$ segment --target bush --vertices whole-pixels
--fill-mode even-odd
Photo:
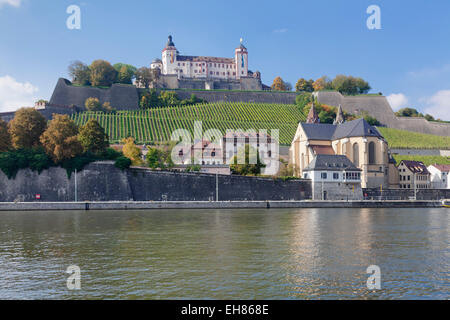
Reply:
[[[105,160],[115,160],[123,155],[122,153],[112,148],[107,148],[106,151],[105,151],[101,154],[101,158]]]
[[[49,157],[41,147],[36,149],[23,149],[0,153],[0,170],[2,170],[9,179],[15,178],[17,172],[21,169],[29,168],[34,171],[42,172],[42,170],[47,169],[54,164]]]
[[[130,159],[124,156],[121,156],[117,158],[115,162],[115,167],[116,167],[122,170],[128,169],[131,165],[132,163]]]
[[[65,160],[61,163],[61,167],[65,169],[66,169],[67,174],[69,179],[75,170],[80,171],[87,165],[98,160],[97,158],[90,154],[83,154],[85,155],[77,156],[77,157]]]

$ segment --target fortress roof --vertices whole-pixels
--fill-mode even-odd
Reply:
[[[177,57],[177,61],[182,61],[199,62],[218,63],[226,63],[228,64],[233,63],[236,61],[232,58],[210,57],[202,56],[184,56],[178,55]]]

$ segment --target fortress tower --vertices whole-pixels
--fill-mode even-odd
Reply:
[[[241,37],[241,42],[239,47],[235,49],[235,54],[236,74],[236,78],[239,79],[242,77],[247,77],[248,75],[248,53],[247,49],[243,44],[243,40]]]

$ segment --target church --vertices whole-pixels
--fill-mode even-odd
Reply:
[[[258,71],[254,72],[248,69],[248,50],[243,44],[242,38],[240,44],[234,51],[234,57],[230,58],[201,56],[195,56],[181,55],[174,43],[172,36],[169,36],[166,45],[162,51],[162,59],[155,59],[151,64],[151,69],[157,69],[160,75],[157,87],[172,89],[184,88],[189,89],[203,89],[210,90],[214,89],[235,90],[262,90],[261,75]]]
[[[361,184],[362,188],[382,188],[386,189],[390,187],[390,183],[389,174],[390,170],[395,171],[395,165],[391,160],[388,150],[388,145],[386,141],[376,128],[367,123],[363,118],[346,122],[344,118],[343,112],[340,106],[334,124],[321,124],[313,102],[313,105],[308,115],[306,123],[300,123],[298,127],[290,148],[289,160],[295,169],[295,175],[298,177],[305,177],[307,172],[305,170],[313,160],[319,155],[345,155],[355,166],[361,170]]]

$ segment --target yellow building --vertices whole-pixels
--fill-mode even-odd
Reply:
[[[304,177],[304,169],[308,166],[315,156],[320,154],[337,155],[345,155],[358,168],[362,170],[361,177],[361,184],[363,188],[389,188],[389,164],[388,145],[386,141],[376,128],[367,123],[364,119],[360,119],[344,122],[341,108],[340,107],[335,124],[324,124],[318,123],[318,117],[313,106],[309,114],[307,123],[300,123],[290,148],[290,163],[294,165],[295,171],[295,175],[299,177]]]

